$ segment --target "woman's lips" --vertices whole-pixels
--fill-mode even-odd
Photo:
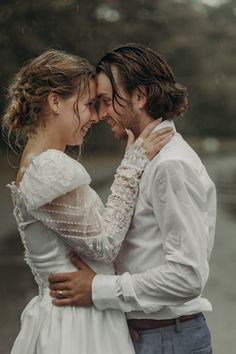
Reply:
[[[89,129],[91,126],[92,125],[86,125],[82,127],[81,130],[85,135]]]

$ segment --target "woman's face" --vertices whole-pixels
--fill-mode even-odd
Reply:
[[[78,93],[76,93],[68,99],[60,99],[60,129],[62,136],[65,145],[69,145],[73,146],[82,144],[83,139],[91,125],[99,121],[98,115],[96,111],[94,106],[96,99],[96,84],[95,80],[91,80],[89,86],[89,90],[85,91],[82,96],[78,98]],[[79,118],[75,111],[75,107],[79,115]],[[74,106],[77,104],[77,107]]]

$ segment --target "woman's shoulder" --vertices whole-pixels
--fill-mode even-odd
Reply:
[[[75,189],[81,185],[89,184],[91,180],[89,175],[85,169],[80,163],[61,151],[53,149],[50,149],[38,155],[31,155],[29,158],[29,163],[24,172],[20,185],[20,189],[25,196],[37,196],[39,200],[37,204],[41,204],[42,205],[53,200],[62,195]]]
[[[26,170],[24,174],[31,177],[35,177],[38,179],[42,179],[49,182],[54,180],[58,181],[67,183],[75,181],[82,183],[89,184],[90,182],[90,177],[86,170],[80,163],[63,152],[59,150],[53,149],[48,149],[48,150],[36,156],[32,155],[29,158],[29,165]]]

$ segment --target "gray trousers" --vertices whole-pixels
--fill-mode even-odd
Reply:
[[[200,316],[191,320],[183,322],[176,320],[176,324],[171,326],[148,330],[142,330],[138,331],[140,337],[138,342],[133,342],[136,354],[212,354],[211,337],[209,329],[203,316]]]

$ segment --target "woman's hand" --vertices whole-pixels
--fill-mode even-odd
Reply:
[[[162,148],[164,146],[169,142],[174,134],[173,132],[173,128],[167,127],[154,132],[151,131],[161,122],[158,120],[151,122],[142,132],[137,139],[142,138],[143,142],[142,146],[148,159],[151,161]],[[130,146],[130,145],[134,143],[135,139],[133,133],[129,130],[127,130],[128,139],[127,144],[126,151]]]

